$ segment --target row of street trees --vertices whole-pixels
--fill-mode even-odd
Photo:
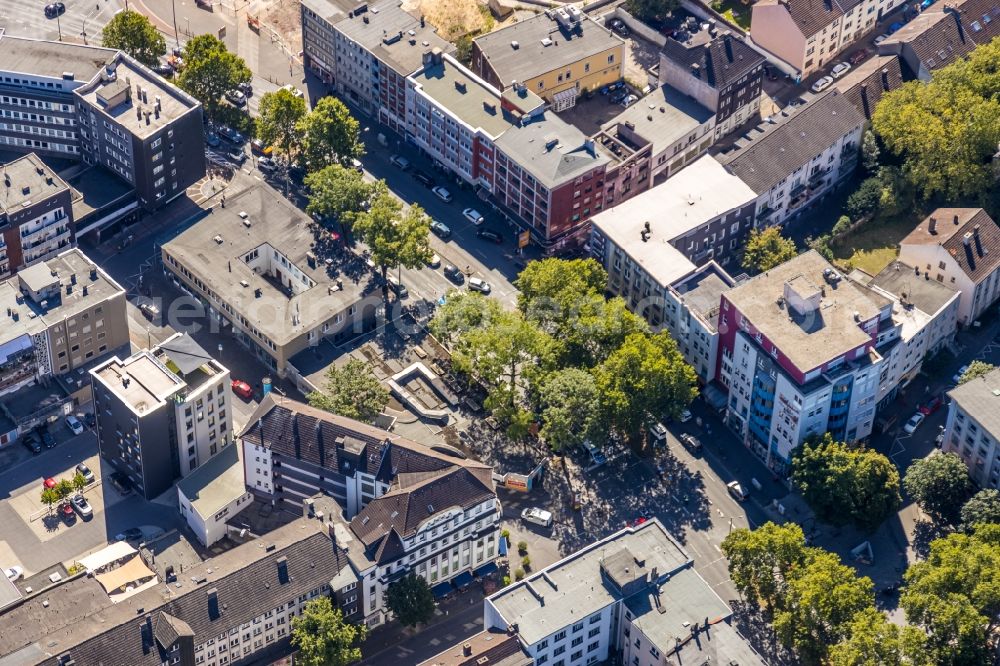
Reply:
[[[77,472],[72,479],[61,479],[51,488],[44,488],[41,492],[40,500],[51,510],[52,506],[63,501],[75,493],[82,491],[87,485],[86,479],[81,473]]]

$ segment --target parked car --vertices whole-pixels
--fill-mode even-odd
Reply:
[[[545,510],[537,507],[533,507],[529,508],[526,508],[522,511],[521,516],[522,520],[544,527],[550,527],[552,524],[552,516],[551,512]]]
[[[218,134],[214,132],[210,131],[206,134],[206,144],[211,147],[217,147],[221,144],[221,140]]]
[[[503,240],[503,236],[499,232],[489,229],[478,229],[476,235],[480,238],[491,241],[497,244],[502,244]]]
[[[152,68],[155,73],[165,78],[171,78],[174,73],[174,68],[166,63],[160,62],[153,66]]]
[[[926,416],[934,413],[943,405],[944,401],[942,394],[937,394],[930,399],[926,404],[919,407],[919,411]]]
[[[282,89],[287,90],[292,93],[295,97],[304,98],[304,93],[300,90],[291,84],[287,84],[283,86],[282,85]]]
[[[630,94],[625,90],[621,90],[611,94],[610,101],[613,104],[620,104]]]
[[[956,374],[952,378],[952,383],[958,384],[963,376],[967,371],[969,367],[968,365],[964,365],[959,368]]]
[[[702,449],[702,444],[698,438],[691,434],[685,433],[679,436],[679,440],[693,453],[699,453]]]
[[[491,291],[491,285],[480,278],[474,277],[469,278],[468,285],[470,290],[479,292],[485,294],[489,294]]]
[[[449,227],[440,221],[432,220],[430,226],[431,231],[438,236],[443,239],[447,238],[451,235],[451,231]]]
[[[463,210],[463,216],[474,224],[476,225],[480,225],[484,223],[484,217],[476,210],[472,208],[467,208]]]
[[[116,535],[116,541],[140,541],[143,537],[143,533],[141,529],[136,527],[131,527]]]
[[[442,186],[436,186],[431,190],[438,198],[447,203],[451,202],[453,198],[451,194],[447,189]]]
[[[850,56],[849,60],[852,65],[858,65],[868,57],[869,53],[866,49],[863,48],[857,51],[856,51]]]
[[[149,320],[153,320],[161,313],[157,306],[153,304],[148,302],[144,302],[139,305],[140,312]]]
[[[918,411],[913,415],[909,419],[904,426],[904,431],[908,434],[913,434],[922,423],[926,417],[922,412]]]
[[[408,298],[408,290],[405,285],[400,282],[396,276],[391,275],[387,278],[389,289],[401,299]]]
[[[748,494],[738,481],[733,481],[726,484],[727,489],[731,496],[732,496],[739,501],[744,501],[748,498]]]
[[[81,494],[76,494],[71,498],[70,503],[77,513],[79,513],[80,517],[86,520],[93,517],[93,509],[85,497]]]
[[[621,102],[622,106],[627,107],[634,103],[638,100],[637,96],[633,94],[628,94]]]
[[[258,169],[265,172],[271,172],[275,171],[276,167],[276,163],[269,157],[262,156],[258,157],[257,164]]]
[[[45,448],[54,448],[56,445],[56,440],[46,426],[40,426],[37,431],[42,443]]]
[[[84,422],[86,426],[91,428],[96,427],[96,416],[91,412],[85,412],[84,415]]]
[[[238,131],[226,125],[219,125],[216,130],[220,136],[233,143],[242,145],[246,140],[244,136]]]
[[[851,64],[847,62],[839,62],[832,68],[831,73],[834,79],[840,78],[846,74],[851,68]]]
[[[350,162],[351,168],[360,173],[364,171],[362,163],[356,158],[352,158]]]
[[[81,435],[84,431],[84,426],[74,415],[70,415],[65,418],[65,423],[68,429],[75,435]]]
[[[232,105],[239,107],[244,107],[247,102],[246,96],[241,90],[232,90],[225,93],[225,97]]]
[[[76,513],[71,503],[67,502],[60,506],[59,510],[63,519],[67,524],[71,524],[75,522],[76,518]]]
[[[231,385],[233,393],[246,400],[252,399],[253,395],[253,390],[247,382],[237,379],[233,379]]]
[[[76,466],[76,472],[84,477],[85,481],[89,484],[95,482],[95,477],[93,473],[85,463],[81,463]]]
[[[689,409],[684,409],[679,418],[680,423],[686,423],[692,419],[692,414]]]
[[[890,35],[882,33],[873,39],[872,43],[876,48],[882,43],[888,39]]]
[[[820,92],[831,86],[834,82],[833,78],[829,76],[824,76],[818,80],[811,86],[811,90],[816,93]]]
[[[779,75],[775,70],[774,66],[770,65],[764,65],[764,72],[768,80],[772,81],[776,81],[779,79]]]
[[[41,453],[42,447],[40,442],[35,433],[28,433],[22,440],[25,447],[35,455]]]
[[[62,15],[65,11],[65,5],[61,2],[47,4],[44,8],[44,13],[47,19],[52,19]]]
[[[404,157],[395,154],[390,156],[390,163],[394,166],[404,171],[408,169],[410,165],[409,161]]]
[[[439,255],[435,254],[428,260],[427,265],[432,268],[436,268],[440,267],[441,261]]]
[[[242,164],[246,159],[246,153],[241,150],[233,150],[227,152],[227,157],[232,160],[238,164]]]
[[[3,569],[5,575],[9,581],[14,582],[20,579],[23,575],[23,568],[16,566],[11,566]]]
[[[667,430],[662,423],[657,422],[649,427],[649,432],[653,447],[654,446],[665,446],[667,441]]]
[[[237,85],[239,91],[243,93],[246,97],[250,97],[253,93],[252,84],[249,82],[242,82]]]
[[[899,21],[892,23],[889,27],[888,32],[889,36],[900,30],[905,24]]]
[[[629,29],[622,20],[618,18],[613,18],[608,25],[611,30],[617,33],[624,38],[628,37],[630,33]]]
[[[436,185],[433,177],[429,174],[419,169],[412,170],[412,177],[429,189],[433,189]]]
[[[455,266],[449,264],[444,266],[443,272],[446,277],[457,284],[463,284],[465,280],[464,274]]]
[[[54,478],[51,477],[44,479],[43,484],[44,488],[49,489],[54,488],[57,484]]]
[[[270,156],[273,152],[273,146],[266,145],[262,141],[258,139],[254,139],[251,143],[251,151],[256,154],[258,154],[266,156]]]

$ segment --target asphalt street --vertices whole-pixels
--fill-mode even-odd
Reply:
[[[16,36],[48,40],[60,40],[79,43],[99,44],[101,28],[125,5],[119,0],[64,0],[65,13],[56,19],[47,19],[44,13],[45,2],[29,2],[11,1],[0,4],[0,26],[8,34]]]

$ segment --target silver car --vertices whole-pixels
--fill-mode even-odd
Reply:
[[[85,497],[81,494],[74,495],[70,501],[73,507],[85,521],[93,516],[93,511],[91,506]]]

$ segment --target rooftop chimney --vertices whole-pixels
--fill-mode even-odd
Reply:
[[[884,91],[890,91],[889,78],[889,73],[887,68],[883,68],[881,71],[881,76],[882,84]]]
[[[928,228],[929,234],[937,234],[936,227],[936,218],[932,216],[929,219]]]
[[[953,224],[957,226],[958,224],[959,226],[959,215],[957,214],[955,214],[953,218]]]
[[[290,578],[289,577],[287,563],[287,557],[284,556],[276,560],[279,584],[283,585],[289,582]]]
[[[470,643],[467,642],[463,644],[463,656],[470,657],[472,654],[472,647]]]
[[[732,40],[731,31],[727,30],[722,33],[727,59],[731,64],[734,60],[734,56],[732,44]]]
[[[220,618],[220,613],[217,588],[212,588],[207,591],[208,609],[208,613],[210,620],[214,620]]]
[[[979,257],[983,257],[984,255],[983,247],[981,242],[980,233],[980,225],[976,224],[974,227],[973,234],[977,253]]]
[[[963,241],[966,257],[970,270],[975,270],[975,257],[973,253],[971,241],[974,235],[970,232],[966,232],[963,237]]]

